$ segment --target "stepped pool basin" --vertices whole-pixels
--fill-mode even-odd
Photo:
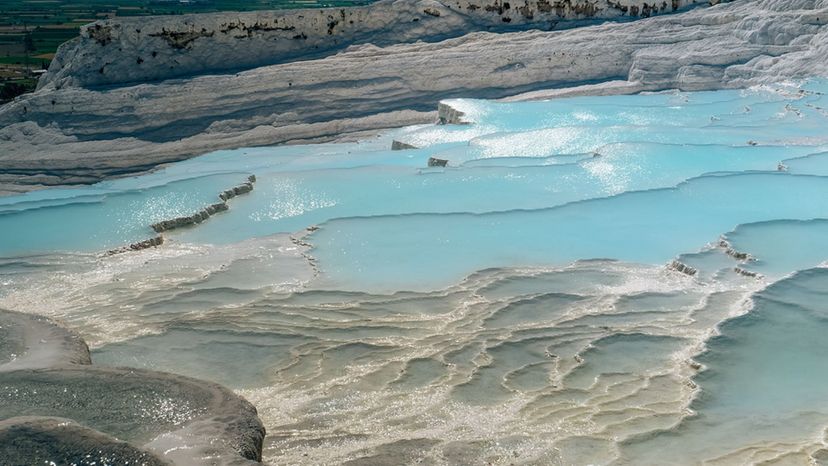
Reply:
[[[408,463],[443,464],[801,464],[828,461],[824,444],[828,413],[823,387],[828,369],[828,304],[828,82],[818,80],[748,89],[573,98],[536,102],[446,101],[464,121],[402,128],[357,142],[240,149],[215,152],[141,175],[78,188],[45,190],[0,199],[0,308],[57,318],[89,343],[95,365],[159,370],[221,383],[254,404],[269,434],[263,442],[266,464]],[[163,245],[130,249],[129,245],[159,236],[151,224],[192,215],[217,202],[229,209],[162,233]],[[143,436],[122,439],[153,451],[170,446],[160,425],[140,428]],[[225,200],[217,196],[254,175],[253,190]],[[94,427],[114,425],[107,434],[119,437],[122,426],[96,415]],[[4,416],[28,414],[34,407],[11,404]],[[15,359],[13,345],[0,345],[0,361]],[[66,416],[72,409],[56,406],[52,416]],[[448,161],[445,167],[428,166],[431,158]]]

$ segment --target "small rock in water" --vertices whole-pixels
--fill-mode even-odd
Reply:
[[[137,250],[146,249],[152,247],[156,247],[162,245],[164,241],[163,237],[159,235],[153,238],[140,242],[129,245],[130,250]]]
[[[683,273],[687,275],[692,276],[696,275],[698,271],[696,269],[678,261],[673,261],[668,267],[673,270]]]
[[[391,150],[394,151],[405,150],[418,149],[418,147],[400,141],[394,140],[392,143]]]
[[[130,251],[137,251],[150,248],[155,247],[162,245],[164,241],[164,239],[161,235],[142,241],[130,244],[130,245],[107,251],[106,255],[111,255],[118,254]]]
[[[719,247],[723,248],[726,254],[738,260],[743,261],[751,261],[755,260],[750,254],[743,252],[738,251],[732,248],[729,242],[725,239],[721,239],[719,242]]]
[[[748,253],[741,252],[731,249],[727,249],[727,254],[738,260],[748,260],[750,257]]]
[[[448,160],[435,158],[434,157],[430,157],[428,161],[428,166],[431,167],[446,167],[448,163]]]
[[[218,197],[222,202],[209,205],[192,215],[159,222],[151,225],[154,230],[159,233],[165,231],[200,223],[206,220],[211,216],[216,213],[225,211],[229,209],[227,201],[239,195],[248,193],[253,190],[253,184],[256,180],[255,175],[250,175],[247,182],[224,191],[220,193]]]
[[[734,270],[737,273],[743,276],[753,278],[762,278],[762,275],[756,272],[750,271],[739,267],[735,267]]]

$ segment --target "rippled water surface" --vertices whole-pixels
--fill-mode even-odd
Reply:
[[[563,99],[545,102],[505,103],[468,100],[449,101],[470,124],[402,128],[358,143],[242,149],[212,153],[146,175],[70,190],[47,190],[0,199],[0,307],[58,318],[91,344],[95,364],[157,369],[220,382],[253,402],[266,426],[265,461],[272,464],[393,464],[419,462],[430,464],[804,464],[828,461],[823,445],[828,414],[824,387],[828,370],[828,272],[828,101],[825,81],[742,90]],[[194,226],[165,233],[162,247],[111,255],[105,251],[154,236],[150,223],[191,214],[218,200],[218,193],[243,181],[255,174],[255,190],[227,201],[230,209]],[[446,167],[427,167],[431,156],[449,161]],[[394,139],[418,148],[392,152]],[[117,425],[118,420],[95,415],[97,425]],[[153,428],[136,436],[145,442]]]

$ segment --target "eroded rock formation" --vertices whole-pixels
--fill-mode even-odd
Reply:
[[[0,371],[5,371],[23,368],[43,368],[61,364],[90,365],[91,361],[89,349],[86,343],[76,334],[60,326],[44,317],[0,309]]]
[[[726,254],[737,260],[745,262],[754,260],[752,256],[748,253],[739,251],[734,249],[727,240],[721,239],[719,242],[719,247],[723,249]]]
[[[69,461],[82,459],[83,463],[72,462],[71,464],[106,464],[116,458],[119,464],[131,464],[147,466],[171,466],[169,462],[163,460],[151,453],[105,434],[82,426],[69,419],[50,417],[38,417],[16,417],[0,421],[0,456],[6,464],[20,465],[31,464],[56,464],[54,460],[64,460]]]
[[[156,233],[160,233],[185,227],[193,226],[201,223],[215,214],[229,210],[227,201],[239,195],[248,193],[253,190],[253,185],[256,181],[256,175],[249,175],[246,182],[226,190],[222,191],[218,196],[221,201],[207,206],[192,215],[178,217],[154,223],[150,226]],[[159,235],[145,240],[107,251],[106,256],[133,251],[139,251],[160,246],[165,242],[164,235]]]
[[[433,42],[461,36],[473,31],[512,31],[532,29],[550,30],[560,26],[573,27],[575,21],[646,17],[675,11],[698,4],[709,4],[708,0],[523,0],[512,1],[492,0],[385,0],[366,7],[206,14],[155,18],[150,21],[139,17],[104,20],[83,27],[79,38],[63,46],[39,87],[92,86],[140,82],[251,68],[328,55],[354,45],[369,43],[378,46],[424,41]]]
[[[454,108],[446,103],[440,102],[438,105],[438,124],[465,124],[469,123],[464,119],[465,114],[461,111]]]
[[[176,375],[140,369],[99,367],[91,365],[87,345],[75,334],[42,317],[0,310],[0,406],[0,462],[6,464],[82,464],[104,464],[116,459],[119,463],[155,465],[195,464],[236,465],[260,461],[265,431],[254,406],[220,385]]]
[[[691,276],[695,276],[698,272],[698,270],[677,260],[669,264],[668,268],[687,275]]]
[[[733,270],[738,274],[746,277],[753,278],[762,278],[762,275],[756,272],[752,271],[739,267],[735,267]]]
[[[158,233],[198,224],[206,220],[216,213],[227,211],[229,208],[227,201],[237,196],[251,192],[256,179],[255,175],[250,175],[246,182],[222,192],[218,196],[221,202],[210,205],[200,210],[192,215],[179,217],[173,219],[161,221],[151,225],[151,228]]]
[[[164,243],[164,239],[161,235],[145,240],[133,243],[126,246],[108,251],[106,255],[112,255],[132,251],[137,251],[151,248],[160,246]]]

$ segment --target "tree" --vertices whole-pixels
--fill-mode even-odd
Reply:
[[[11,82],[0,85],[0,103],[7,102],[24,93],[29,90],[23,85],[18,83]]]
[[[30,53],[35,51],[36,49],[31,33],[27,31],[24,36],[24,48],[25,52]]]
[[[25,21],[23,24],[24,32],[24,36],[23,40],[25,56],[25,62],[26,74],[29,75],[30,71],[30,66],[29,59],[30,53],[36,50],[35,44],[30,32],[27,28]]]

